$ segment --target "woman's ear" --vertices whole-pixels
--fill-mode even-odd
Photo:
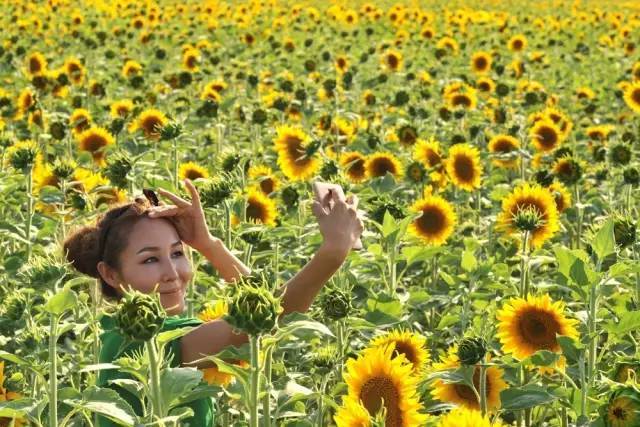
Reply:
[[[104,261],[100,261],[97,265],[97,269],[104,281],[118,292],[120,291],[120,286],[119,286],[122,282],[120,276],[115,269],[110,266]]]

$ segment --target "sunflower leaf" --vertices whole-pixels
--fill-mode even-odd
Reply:
[[[614,222],[610,217],[603,225],[597,233],[592,243],[592,247],[599,260],[601,261],[609,255],[615,252]]]
[[[503,410],[520,410],[530,408],[541,405],[547,404],[557,399],[557,397],[547,392],[543,387],[532,385],[521,387],[515,387],[504,390],[500,392],[501,405]]]

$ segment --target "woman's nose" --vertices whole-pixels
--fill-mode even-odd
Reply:
[[[163,273],[163,280],[167,282],[173,281],[178,279],[179,278],[178,269],[174,262],[170,261],[165,264],[165,265]]]

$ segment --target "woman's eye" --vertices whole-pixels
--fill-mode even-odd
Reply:
[[[183,251],[179,250],[179,251],[174,252],[174,254],[178,254],[178,256],[182,256],[184,255]]]
[[[181,250],[174,252],[174,255],[178,256],[176,257],[180,257],[184,256],[184,252]],[[156,260],[158,259],[156,257],[150,257],[143,261],[143,264],[148,264],[149,262],[147,261]]]
[[[150,260],[154,260],[157,258],[155,257],[152,257],[148,258],[142,263],[146,264],[149,262],[146,262]]]

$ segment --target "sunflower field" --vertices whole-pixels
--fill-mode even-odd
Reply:
[[[192,426],[190,402],[206,397],[215,406],[214,426],[462,427],[543,426],[640,427],[640,245],[637,232],[640,202],[640,2],[619,0],[337,2],[266,0],[232,1],[204,0],[0,0],[0,243],[0,426]],[[102,297],[98,281],[75,271],[65,260],[61,244],[73,229],[152,187],[185,194],[180,182],[187,177],[196,184],[211,232],[263,279],[250,301],[237,296],[197,251],[187,253],[196,271],[187,295],[187,316],[208,320],[244,317],[255,327],[262,346],[229,347],[211,359],[217,368],[172,367],[152,354],[189,331],[184,328],[155,333],[147,322],[142,329],[153,346],[109,363],[99,363],[103,316],[119,308]],[[273,320],[279,303],[274,291],[304,265],[322,240],[311,211],[312,181],[338,182],[348,194],[357,194],[366,219],[362,250],[353,250],[307,311]],[[97,381],[104,372],[123,374],[104,386]]]

